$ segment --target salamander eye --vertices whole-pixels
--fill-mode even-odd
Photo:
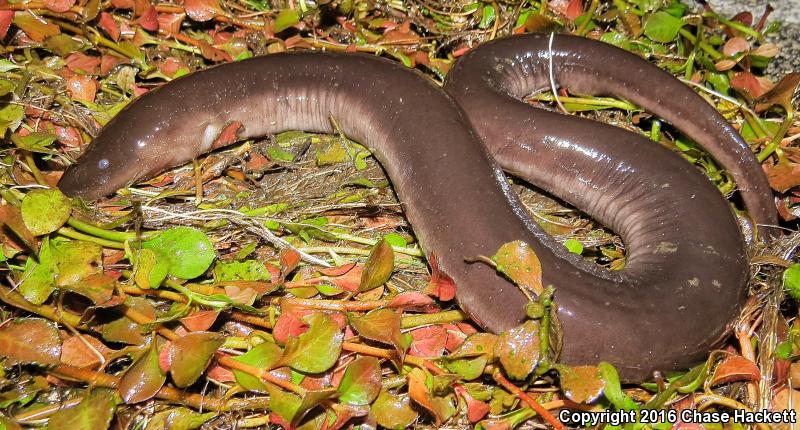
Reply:
[[[108,159],[101,159],[98,163],[98,168],[102,170],[104,170],[109,167],[109,163]]]

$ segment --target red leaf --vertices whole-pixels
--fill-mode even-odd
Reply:
[[[64,127],[57,125],[55,127],[55,133],[58,137],[59,142],[67,146],[72,147],[80,147],[84,143],[81,135],[79,131],[74,127],[68,126],[69,127]]]
[[[341,276],[347,273],[355,267],[356,267],[357,263],[351,263],[340,266],[336,267],[326,268],[320,269],[320,273],[321,273],[327,276],[336,277]]]
[[[62,13],[69,11],[71,7],[75,4],[75,0],[44,0],[43,2],[46,8],[54,12]]]
[[[285,249],[281,251],[280,258],[280,264],[281,278],[284,278],[295,269],[300,262],[301,258],[300,254],[296,251],[291,249]]]
[[[202,22],[213,19],[220,11],[220,9],[217,0],[185,0],[184,5],[187,14],[192,20]]]
[[[170,35],[175,34],[180,32],[180,27],[184,19],[185,14],[176,14],[162,13],[158,15],[158,21],[159,29]]]
[[[111,72],[113,68],[122,63],[126,62],[126,59],[113,55],[104,54],[101,58],[100,71],[101,76],[107,76]]]
[[[217,364],[212,364],[208,369],[206,373],[209,378],[214,380],[220,382],[226,383],[235,381],[235,377],[232,371]]]
[[[101,363],[100,359],[97,355],[98,351],[102,357],[107,358],[109,353],[112,351],[96,338],[88,335],[83,335],[80,337],[76,336],[72,336],[63,341],[61,353],[61,361],[66,364],[81,368],[90,368],[94,369],[98,368]],[[91,348],[85,344],[91,345]]]
[[[106,12],[102,12],[98,21],[98,24],[114,41],[118,41],[121,33],[118,25],[116,21],[114,20],[112,15]]]
[[[400,294],[391,300],[388,307],[397,308],[401,308],[405,310],[415,310],[423,312],[434,312],[438,310],[438,308],[431,297],[419,292],[407,292]]]
[[[464,399],[467,405],[467,416],[469,421],[474,424],[484,418],[490,412],[490,407],[485,403],[472,397],[462,385],[455,385],[454,389],[457,394]]]
[[[570,0],[570,1],[566,8],[565,13],[566,17],[572,21],[574,21],[584,13],[583,8],[582,0]]]
[[[426,289],[428,293],[436,296],[442,301],[448,301],[453,299],[456,294],[456,285],[452,278],[445,273],[439,270],[436,255],[431,253],[429,260],[431,268],[431,279]]]
[[[5,39],[6,36],[11,24],[14,17],[14,10],[0,10],[0,39]]]
[[[212,144],[212,149],[220,148],[231,144],[239,140],[239,136],[244,130],[244,125],[238,121],[230,121],[220,132]]]
[[[77,52],[69,55],[66,59],[66,65],[68,69],[74,72],[79,73],[92,75],[97,73],[99,68],[100,62],[99,58]]]
[[[748,26],[751,26],[753,22],[753,14],[747,11],[745,11],[737,14],[732,18],[731,17],[731,21],[739,22],[744,24]]]
[[[761,377],[760,371],[756,364],[749,360],[739,355],[729,355],[719,363],[715,369],[711,382],[711,386],[725,383],[743,381],[759,381]]]
[[[185,317],[180,320],[183,325],[190,331],[206,331],[213,325],[216,320],[219,313],[218,311],[208,310],[201,311],[196,311]]]
[[[155,31],[159,29],[158,20],[158,15],[156,9],[151,5],[147,7],[147,8],[137,21],[145,30],[151,31]]]
[[[273,329],[273,336],[278,344],[285,344],[290,337],[295,337],[307,331],[309,327],[306,323],[292,312],[284,312],[279,317]]]
[[[409,333],[412,335],[413,340],[409,350],[409,354],[424,357],[441,357],[444,353],[448,334],[446,329],[439,325],[433,325],[413,330]]]
[[[115,8],[120,9],[134,9],[135,4],[133,0],[112,0],[112,4]]]
[[[765,91],[762,87],[758,79],[750,72],[737,72],[731,80],[731,86],[749,98],[754,99],[759,97],[765,93]]]

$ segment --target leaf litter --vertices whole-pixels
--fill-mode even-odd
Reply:
[[[234,146],[89,206],[69,200],[53,187],[61,172],[98,130],[133,98],[161,84],[211,64],[289,50],[310,48],[377,53],[423,71],[439,82],[455,60],[474,44],[512,33],[560,29],[612,43],[645,56],[693,85],[736,124],[762,161],[776,195],[780,215],[794,230],[800,211],[800,152],[794,143],[800,132],[794,113],[798,73],[769,79],[762,72],[780,49],[764,37],[779,28],[768,12],[721,17],[708,7],[696,12],[677,2],[656,0],[480,2],[396,1],[285,2],[194,0],[176,4],[134,0],[93,1],[50,0],[0,3],[0,34],[7,54],[0,62],[0,129],[7,138],[0,147],[0,260],[2,267],[0,342],[0,427],[45,425],[49,428],[98,429],[111,426],[163,429],[283,427],[333,429],[354,425],[512,428],[532,422],[563,429],[556,418],[559,408],[600,411],[679,408],[696,403],[711,411],[738,407],[784,409],[798,396],[800,332],[796,317],[800,270],[791,260],[800,239],[793,229],[785,239],[753,250],[754,275],[749,302],[726,349],[687,373],[662,375],[652,383],[624,387],[611,365],[568,367],[553,361],[559,335],[552,311],[552,290],[541,284],[539,262],[524,243],[509,243],[485,260],[531,295],[527,323],[500,336],[479,332],[454,305],[455,286],[433,258],[426,263],[380,167],[364,148],[344,136],[289,132]],[[512,178],[513,185],[537,222],[571,251],[612,270],[625,266],[625,251],[619,237],[574,210]],[[623,100],[560,94],[565,109],[644,133],[693,162],[727,195],[735,189],[730,177],[691,141]],[[529,96],[528,102],[552,107],[552,93]],[[237,124],[230,124],[217,143],[236,141]]]

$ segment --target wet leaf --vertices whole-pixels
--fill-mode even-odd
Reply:
[[[164,384],[166,380],[166,375],[159,365],[159,354],[157,349],[155,340],[153,340],[147,350],[128,370],[121,379],[118,388],[119,393],[125,403],[131,404],[140,402],[151,399],[160,389]]]
[[[271,342],[264,342],[252,348],[244,354],[233,358],[235,360],[261,369],[268,370],[272,369],[278,362],[283,354],[282,349],[277,345]],[[245,389],[252,391],[264,392],[268,391],[266,385],[263,381],[256,377],[247,373],[234,369],[233,372],[235,376],[237,383]]]
[[[394,308],[398,308],[407,311],[434,312],[439,309],[432,298],[420,292],[413,291],[399,294],[391,300],[387,307]]]
[[[0,107],[0,132],[3,136],[9,130],[16,130],[24,117],[24,107],[18,104],[10,104],[10,103]]]
[[[113,342],[119,342],[137,345],[145,343],[145,339],[141,332],[141,326],[124,316],[101,326],[101,334],[105,340]],[[156,317],[155,311],[152,305],[147,299],[139,297],[128,297],[125,301],[125,305],[152,319]]]
[[[36,16],[29,12],[23,12],[15,15],[13,19],[13,23],[28,35],[29,38],[37,42],[42,42],[48,37],[60,34],[60,28],[56,25]]]
[[[622,391],[621,385],[618,373],[612,365],[606,362],[602,362],[597,366],[604,385],[604,395],[618,410],[638,410],[639,408],[638,404],[636,403]]]
[[[145,430],[193,430],[198,428],[206,422],[218,415],[218,412],[210,412],[202,414],[193,411],[185,407],[177,407],[156,413],[148,421]]]
[[[93,388],[84,398],[80,403],[72,407],[60,410],[54,414],[49,418],[47,430],[99,430],[108,428],[115,412],[117,403],[114,390],[102,388]]]
[[[732,87],[750,99],[755,99],[761,97],[765,92],[759,80],[751,72],[736,72],[730,82]]]
[[[107,12],[100,12],[100,18],[98,24],[115,42],[119,40],[121,33],[119,26],[114,19],[112,15]]]
[[[725,56],[732,57],[740,53],[746,52],[750,49],[750,45],[748,41],[742,37],[733,37],[726,42],[722,49],[722,51]]]
[[[521,287],[526,288],[538,294],[543,292],[541,263],[531,247],[527,243],[520,241],[514,241],[502,245],[492,259],[496,264],[496,269],[505,275],[515,283]]]
[[[81,75],[77,75],[70,77],[67,81],[67,90],[71,98],[75,100],[93,102],[98,88],[97,83],[92,77]]]
[[[336,397],[337,391],[333,388],[322,388],[324,389],[313,390],[309,390],[301,397],[301,401],[297,409],[291,422],[291,424],[296,426],[304,418],[306,414],[319,405],[323,401]]]
[[[218,4],[217,0],[185,0],[184,7],[188,16],[195,21],[204,22],[213,19],[217,14],[222,12]]]
[[[560,381],[560,386],[565,395],[571,400],[577,403],[592,403],[603,394],[604,387],[604,383],[596,366],[577,366],[573,367],[563,366],[558,366]]]
[[[364,267],[358,291],[361,292],[373,289],[382,285],[390,278],[394,267],[394,253],[392,247],[385,239],[381,239],[372,250]]]
[[[745,381],[758,382],[761,378],[761,373],[757,365],[751,361],[741,356],[732,354],[726,356],[715,368],[710,384],[712,386],[733,382]]]
[[[494,352],[498,338],[496,335],[489,333],[476,333],[471,335],[462,343],[460,347],[448,356],[444,362],[445,368],[464,377],[467,380],[472,380],[480,377],[483,373],[486,365],[490,362],[494,361]]]
[[[328,370],[335,364],[340,355],[343,338],[343,334],[338,324],[328,315],[320,313],[315,313],[308,316],[306,320],[310,326],[306,332],[295,338],[291,338],[287,340],[283,356],[280,361],[280,365],[287,365],[298,371],[309,373],[320,373]]]
[[[495,349],[495,353],[509,377],[520,380],[525,379],[538,365],[541,358],[540,343],[540,328],[538,323],[533,320],[527,320],[521,325],[503,332],[499,337]]]
[[[394,430],[401,430],[410,426],[418,417],[418,413],[413,409],[409,396],[402,394],[393,394],[384,389],[379,394],[372,406],[371,412],[380,426]]]
[[[141,244],[143,248],[153,250],[159,258],[165,259],[169,265],[168,274],[183,279],[193,279],[203,274],[210,266],[216,256],[212,243],[202,231],[188,227],[176,227],[167,230],[150,240]]]
[[[176,386],[183,388],[193,384],[202,374],[210,362],[213,355],[222,344],[224,340],[221,334],[213,332],[192,332],[172,342],[169,352],[170,373]]]
[[[645,22],[643,29],[644,34],[649,38],[657,42],[664,43],[668,43],[674,40],[677,36],[679,31],[684,24],[683,20],[672,15],[664,11],[659,11],[649,16]]]
[[[408,333],[412,336],[412,341],[408,353],[412,355],[423,357],[439,357],[444,354],[447,341],[448,333],[446,329],[440,325],[430,325],[432,326],[421,327],[413,330]]]
[[[581,242],[577,240],[573,239],[569,239],[564,242],[565,247],[567,248],[569,252],[579,255],[583,254],[583,246]]]
[[[51,321],[39,318],[17,318],[0,327],[0,356],[5,356],[7,364],[23,364],[32,363],[44,365],[59,365],[61,352],[61,342],[56,325]]]
[[[12,22],[15,14],[13,10],[0,10],[0,39],[5,39]]]
[[[298,266],[301,261],[301,255],[296,251],[292,249],[282,249],[280,256],[280,270],[282,278],[284,278],[292,272]]]
[[[350,363],[346,369],[338,388],[340,402],[351,405],[369,405],[378,395],[381,389],[381,370],[379,362],[375,357],[359,357]]]
[[[350,316],[350,324],[358,333],[362,337],[394,346],[400,360],[401,360],[409,343],[407,339],[400,331],[401,325],[401,315],[398,311],[386,308],[372,310],[363,316]]]

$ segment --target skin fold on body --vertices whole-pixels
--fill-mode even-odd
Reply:
[[[735,178],[752,217],[760,224],[776,223],[767,182],[748,147],[715,109],[677,80],[634,55],[602,43],[569,36],[555,36],[550,47],[548,36],[524,35],[482,45],[461,58],[448,77],[444,92],[421,74],[385,59],[367,55],[308,52],[282,53],[214,67],[174,81],[142,96],[122,111],[102,130],[78,161],[66,171],[58,186],[68,195],[96,199],[212,150],[219,132],[231,124],[241,125],[238,137],[245,139],[291,130],[333,133],[332,117],[347,135],[368,147],[383,166],[426,253],[435,253],[441,269],[455,279],[459,304],[479,325],[497,333],[523,321],[526,296],[489,266],[464,262],[479,255],[491,255],[504,243],[520,239],[531,245],[542,263],[544,283],[555,285],[559,319],[565,332],[561,362],[588,365],[603,360],[613,363],[626,381],[647,379],[653,371],[683,368],[695,363],[723,340],[744,299],[748,273],[747,249],[727,202],[700,172],[669,150],[638,135],[608,125],[532,108],[519,98],[548,86],[550,56],[556,81],[579,93],[614,94],[628,99],[665,118],[707,149]],[[622,236],[627,248],[626,267],[620,271],[608,271],[571,254],[539,228],[510,189],[501,167],[578,207]]]

